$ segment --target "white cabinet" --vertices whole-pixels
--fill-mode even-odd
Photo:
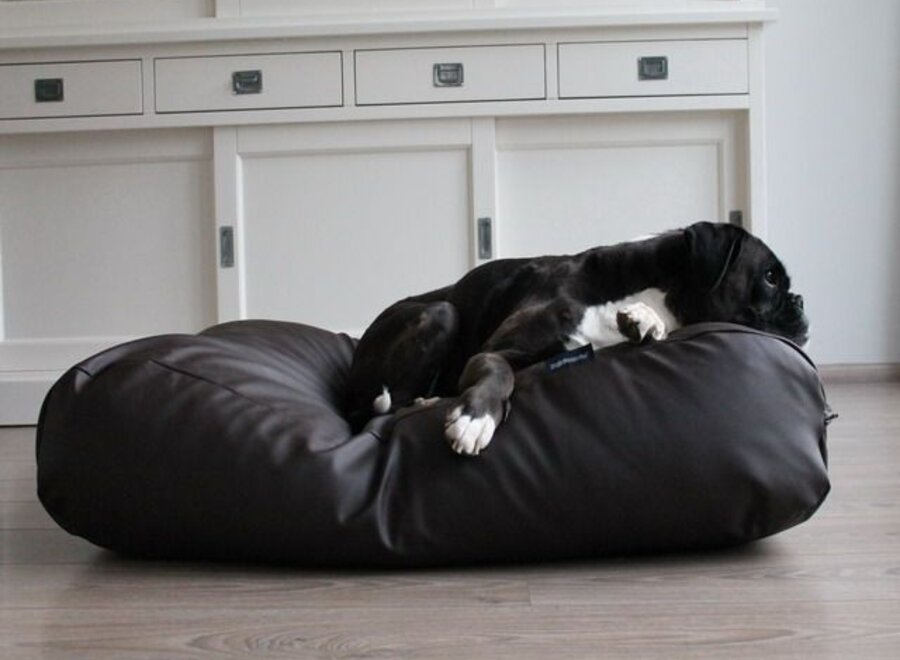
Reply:
[[[296,321],[359,334],[381,309],[397,299],[448,284],[489,258],[579,251],[704,219],[726,220],[739,214],[755,233],[765,232],[761,27],[773,14],[757,4],[735,0],[698,7],[561,10],[504,9],[417,13],[365,18],[199,19],[163,23],[0,31],[0,125],[0,423],[33,423],[47,389],[65,368],[114,343],[149,334],[198,331],[218,321],[262,317]]]

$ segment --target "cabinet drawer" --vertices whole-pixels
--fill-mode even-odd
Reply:
[[[342,65],[340,52],[319,52],[255,55],[161,58],[155,60],[156,111],[161,113],[342,106]]]
[[[356,84],[356,103],[362,105],[457,102],[537,99],[545,99],[544,45],[513,45],[500,46],[400,49],[380,50],[358,50],[355,54]]]
[[[748,92],[747,40],[728,40],[618,42],[614,43],[564,43],[559,45],[559,94],[561,98],[724,94],[742,94]]]
[[[0,65],[0,119],[50,118],[55,117],[141,114],[142,110],[141,60],[78,62]]]

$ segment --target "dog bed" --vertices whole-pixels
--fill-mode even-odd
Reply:
[[[453,400],[375,418],[354,436],[341,411],[354,344],[352,338],[303,325],[266,321],[244,321],[218,325],[197,335],[166,335],[126,343],[86,360],[63,375],[44,401],[37,437],[38,489],[43,506],[64,529],[120,554],[150,558],[255,561],[324,566],[413,566],[583,558],[614,554],[704,549],[740,544],[782,531],[811,517],[829,491],[825,452],[826,400],[814,366],[798,348],[784,340],[737,326],[714,324],[687,327],[660,343],[615,346],[585,358],[540,363],[518,373],[509,417],[481,457],[456,456],[443,439],[443,420]]]

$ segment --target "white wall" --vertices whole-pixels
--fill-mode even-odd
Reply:
[[[767,4],[780,10],[779,20],[767,28],[767,112],[769,216],[769,241],[788,266],[798,290],[804,293],[812,323],[811,355],[820,363],[900,362],[900,2],[895,0],[770,0]]]

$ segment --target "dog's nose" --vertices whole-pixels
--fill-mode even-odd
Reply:
[[[802,296],[795,293],[794,298],[794,304],[801,310],[805,309],[804,308],[804,300]]]

